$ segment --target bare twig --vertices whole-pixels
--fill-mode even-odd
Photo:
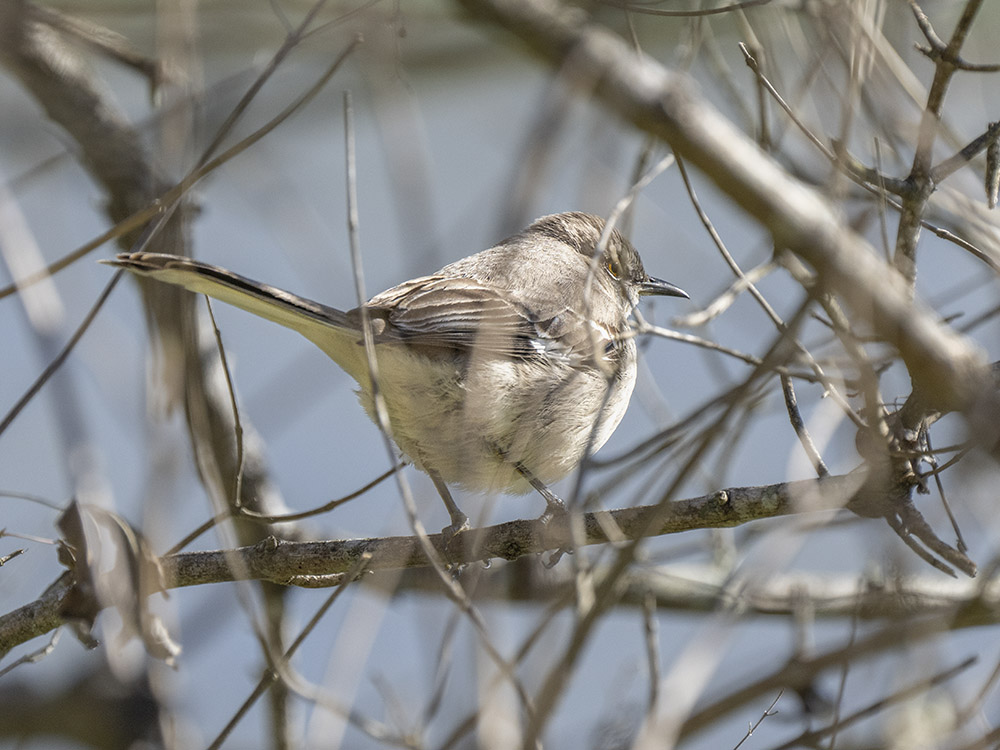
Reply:
[[[912,291],[916,276],[916,255],[923,216],[928,201],[935,188],[932,166],[933,146],[937,136],[944,100],[952,78],[958,68],[959,54],[983,0],[968,0],[947,44],[931,41],[938,51],[934,76],[922,116],[913,160],[908,180],[912,185],[912,190],[902,197],[902,207],[893,258],[893,263],[903,276]],[[918,14],[918,22],[929,40],[936,40],[936,35],[929,33],[929,23],[924,23]],[[912,7],[917,8],[916,0],[910,0]]]
[[[750,726],[747,732],[741,740],[734,746],[733,750],[738,750],[744,743],[748,739],[752,736],[754,732],[758,729],[765,719],[777,715],[778,711],[774,710],[776,705],[783,695],[784,690],[779,690],[773,701],[765,710],[755,723]]]
[[[829,472],[810,435],[806,428],[799,410],[793,385],[790,377],[783,374],[780,378],[786,409],[793,429],[815,470],[818,476],[823,477],[828,476]]]
[[[0,423],[0,435],[2,435],[21,412],[62,365],[86,331],[87,331],[120,279],[123,272],[119,271],[113,276],[70,338],[57,355],[43,370],[23,395],[8,411]]]
[[[355,562],[351,569],[343,575],[337,587],[325,600],[281,656],[270,664],[251,693],[236,711],[216,737],[208,746],[212,750],[221,747],[235,727],[259,698],[274,684],[279,680],[286,670],[292,657],[304,641],[308,634],[312,632],[320,620],[352,582],[364,574],[371,559],[371,554],[362,554]],[[367,726],[367,722],[355,721],[356,725],[363,729]],[[344,713],[350,718],[354,713],[348,711]]]
[[[269,514],[259,513],[241,506],[232,512],[228,509],[208,519],[170,548],[165,554],[173,554],[183,549],[208,530],[220,523],[236,517],[266,524],[273,524],[301,520],[325,513],[361,496],[390,477],[402,468],[401,462],[353,492],[306,511],[277,514]]]
[[[977,156],[996,144],[1000,138],[1000,121],[991,123],[985,132],[976,138],[955,154],[932,168],[929,175],[930,180],[936,184],[941,182],[949,176],[970,162]]]
[[[891,178],[879,169],[873,171],[847,152],[846,145],[834,139],[830,149],[805,125],[777,90],[759,70],[756,61],[748,51],[741,46],[748,65],[761,80],[765,87],[793,123],[827,159],[863,189],[869,192],[886,205],[898,211],[903,211],[902,203],[887,197],[886,192],[899,196],[912,193],[914,189],[912,182],[908,179]],[[995,271],[1000,272],[1000,264],[991,256],[967,240],[922,218],[919,225],[942,239],[955,244],[989,265]]]
[[[623,0],[600,0],[605,4],[625,9],[632,13],[668,17],[703,17],[724,14],[764,5],[769,4],[772,0],[746,0],[712,8],[685,10],[671,10],[651,7],[645,4]]]
[[[949,681],[976,663],[978,657],[970,657],[960,663],[929,678],[916,681],[912,684],[849,715],[840,719],[836,723],[818,730],[805,731],[797,737],[777,747],[773,750],[790,750],[803,747],[816,747],[821,740],[848,726],[887,709],[892,706],[927,692],[937,686]]]
[[[52,635],[47,643],[39,649],[23,655],[5,667],[0,670],[0,678],[5,676],[18,667],[25,664],[36,663],[54,651],[60,637],[61,630],[56,629],[52,631]]]
[[[910,5],[918,25],[928,42],[929,47],[914,46],[931,60],[935,62],[945,61],[951,66],[957,69],[968,72],[1000,72],[1000,64],[979,64],[969,63],[962,59],[953,45],[945,43],[937,34],[933,28],[928,17],[920,7],[915,0],[910,0]],[[968,6],[960,24],[964,22],[970,24],[976,11]]]
[[[649,685],[647,703],[647,712],[653,711],[657,704],[659,699],[660,668],[659,633],[658,621],[656,619],[656,599],[651,593],[644,597],[643,606],[643,617]]]

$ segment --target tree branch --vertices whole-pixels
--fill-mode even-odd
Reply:
[[[234,549],[174,554],[161,559],[164,587],[172,588],[232,581],[243,578],[307,587],[340,585],[344,575],[365,555],[372,556],[366,570],[374,571],[425,567],[431,565],[416,536],[345,540],[286,542],[270,536],[253,545]],[[587,545],[639,538],[655,516],[659,521],[649,535],[663,535],[699,529],[733,527],[755,520],[816,511],[830,511],[861,503],[879,506],[887,500],[871,496],[864,471],[851,474],[753,487],[738,487],[671,503],[665,518],[661,506],[645,506],[583,514],[583,541]],[[427,537],[435,552],[454,566],[493,559],[509,560],[572,546],[573,540],[568,516],[544,523],[539,520],[518,520],[463,532],[448,542],[440,533]],[[64,623],[60,608],[73,583],[68,574],[57,581],[41,598],[0,617],[0,656],[22,643]]]

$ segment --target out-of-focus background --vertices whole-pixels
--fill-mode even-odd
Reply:
[[[236,144],[302,95],[360,33],[362,40],[312,102],[191,188],[187,253],[345,310],[357,304],[348,244],[343,92],[351,92],[355,125],[360,246],[367,295],[494,244],[542,214],[574,209],[607,215],[643,172],[671,153],[593,98],[569,62],[554,72],[502,29],[451,3],[329,3],[255,96],[222,147]],[[808,747],[971,747],[1000,720],[992,675],[1000,655],[994,624],[907,637],[928,602],[971,601],[975,590],[922,562],[883,521],[842,512],[763,520],[731,530],[700,530],[646,540],[631,571],[651,587],[645,609],[632,599],[607,610],[575,656],[543,735],[549,748],[669,747],[678,735],[656,736],[650,716],[691,716],[796,658],[834,651],[899,622],[896,644],[832,661],[796,692],[776,680],[681,733],[684,748],[734,748],[775,699],[778,715],[766,718],[742,747],[775,747],[976,657],[962,673],[910,693]],[[236,723],[224,747],[380,747],[408,737],[417,747],[519,747],[530,713],[489,655],[491,647],[510,660],[539,626],[538,639],[517,666],[517,680],[532,700],[578,631],[579,601],[477,594],[474,581],[507,575],[523,582],[566,574],[581,562],[567,556],[548,574],[538,558],[467,568],[459,577],[480,609],[484,637],[437,587],[348,586],[301,646],[291,666],[351,715],[291,691],[282,729],[275,730],[275,700],[259,700]],[[935,64],[913,46],[927,43],[908,2],[765,2],[710,16],[654,15],[652,11],[704,10],[703,3],[599,4],[580,9],[669,69],[691,73],[701,92],[752,139],[767,139],[779,164],[827,196],[880,253],[894,244],[899,214],[837,173],[760,87],[737,45],[747,43],[775,87],[824,144],[838,138],[864,163],[897,178],[908,174]],[[2,613],[32,601],[64,570],[55,550],[57,511],[15,495],[27,494],[61,506],[73,498],[119,513],[163,553],[212,514],[183,415],[155,357],[137,284],[124,278],[60,369],[0,436],[0,527],[0,555],[26,550],[0,568]],[[150,600],[182,650],[172,670],[120,632],[120,617],[109,609],[97,619],[98,649],[86,651],[67,631],[51,652],[0,677],[0,730],[4,747],[205,746],[215,738],[253,690],[266,664],[250,621],[266,620],[256,587],[221,583],[176,590]],[[182,178],[311,5],[305,2],[104,2],[41,5],[40,23],[137,135],[165,185]],[[253,450],[288,508],[300,512],[353,492],[392,466],[379,432],[358,407],[351,380],[305,339],[233,308],[213,306]],[[38,96],[10,64],[0,80],[0,217],[6,286],[13,271],[55,261],[109,229],[106,186],[95,180],[79,144],[46,116]],[[925,231],[920,241],[916,295],[997,358],[997,222],[983,198],[983,156],[944,182],[925,219],[973,242],[981,256]],[[644,318],[665,327],[715,301],[735,278],[699,218],[676,164],[640,191],[625,225],[649,272],[687,289],[692,299],[643,302]],[[95,262],[122,249],[107,242],[26,295],[0,299],[0,412],[12,407],[55,356],[114,274]],[[673,495],[678,498],[816,476],[790,424],[777,375],[747,392]],[[665,338],[644,336],[639,381],[628,416],[597,458],[620,457],[747,379],[753,367],[735,357]],[[974,451],[941,477],[965,542],[988,582],[997,553],[996,464]],[[333,539],[411,534],[397,486],[391,479],[343,506],[299,523],[299,538]],[[935,163],[957,151],[996,119],[997,74],[959,71],[948,89]],[[690,454],[661,450],[626,474],[595,467],[584,479],[607,509],[657,502]],[[766,264],[775,251],[771,236],[693,168],[692,185],[716,231],[744,272]],[[796,381],[801,414],[832,474],[860,467],[853,425],[816,383]],[[676,328],[753,356],[763,357],[778,334],[761,306],[746,292],[704,326]],[[544,507],[539,497],[487,497],[458,493],[459,504],[479,523],[536,517]],[[911,616],[851,611],[852,593],[908,583],[922,587]],[[996,63],[1000,8],[984,4],[960,53],[969,62]],[[759,291],[781,317],[791,318],[805,299],[801,285],[781,267],[759,277]],[[809,319],[798,337],[837,377],[854,373],[824,320]],[[330,592],[292,588],[277,596],[287,645]],[[888,408],[901,405],[911,390],[907,373],[888,347],[869,346]],[[406,469],[424,526],[437,531],[448,519],[428,478]],[[932,495],[913,495],[935,533],[954,546],[955,536],[931,478]],[[968,3],[927,2],[922,8],[945,42]],[[159,86],[108,51],[119,44],[163,66]],[[934,426],[935,449],[967,439],[964,420],[951,415]],[[224,531],[201,536],[186,549],[213,549],[237,543]],[[599,569],[615,555],[608,545],[576,552]],[[738,599],[748,585],[775,596],[773,608]],[[0,668],[45,643],[40,637],[8,654]],[[653,581],[690,586],[657,600]],[[573,477],[554,489],[568,496]]]

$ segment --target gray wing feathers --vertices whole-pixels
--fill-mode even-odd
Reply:
[[[386,334],[403,342],[457,349],[473,349],[509,356],[528,354],[527,340],[536,333],[530,311],[501,297],[497,292],[470,280],[427,277],[421,284],[411,287],[389,301],[385,292],[368,303],[373,313],[384,315],[388,324]]]
[[[542,355],[560,358],[571,366],[593,360],[594,351],[588,333],[589,327],[584,320],[564,307],[524,300],[512,301],[509,293],[475,279],[435,275],[412,280],[378,295],[367,304],[373,316],[385,321],[384,333],[375,340],[474,352],[481,354],[518,358]]]

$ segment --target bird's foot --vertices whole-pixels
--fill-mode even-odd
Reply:
[[[452,513],[451,518],[452,523],[441,530],[446,546],[459,534],[470,529],[471,527],[468,517],[460,511],[456,513]]]
[[[546,500],[547,504],[546,509],[538,519],[543,525],[548,525],[557,520],[565,518],[568,520],[569,512],[564,502],[548,490],[546,493],[542,493]],[[543,559],[542,564],[547,569],[553,568],[560,561],[564,554],[573,554],[574,550],[570,547],[560,547],[550,553],[547,559]]]
[[[570,547],[561,547],[551,552],[550,551],[548,558],[542,558],[542,566],[547,569],[553,569],[560,561],[564,554],[574,554],[574,549]]]
[[[545,497],[547,505],[545,510],[538,519],[542,524],[549,524],[554,520],[568,515],[568,511],[564,502],[552,493],[549,493],[550,497]]]

